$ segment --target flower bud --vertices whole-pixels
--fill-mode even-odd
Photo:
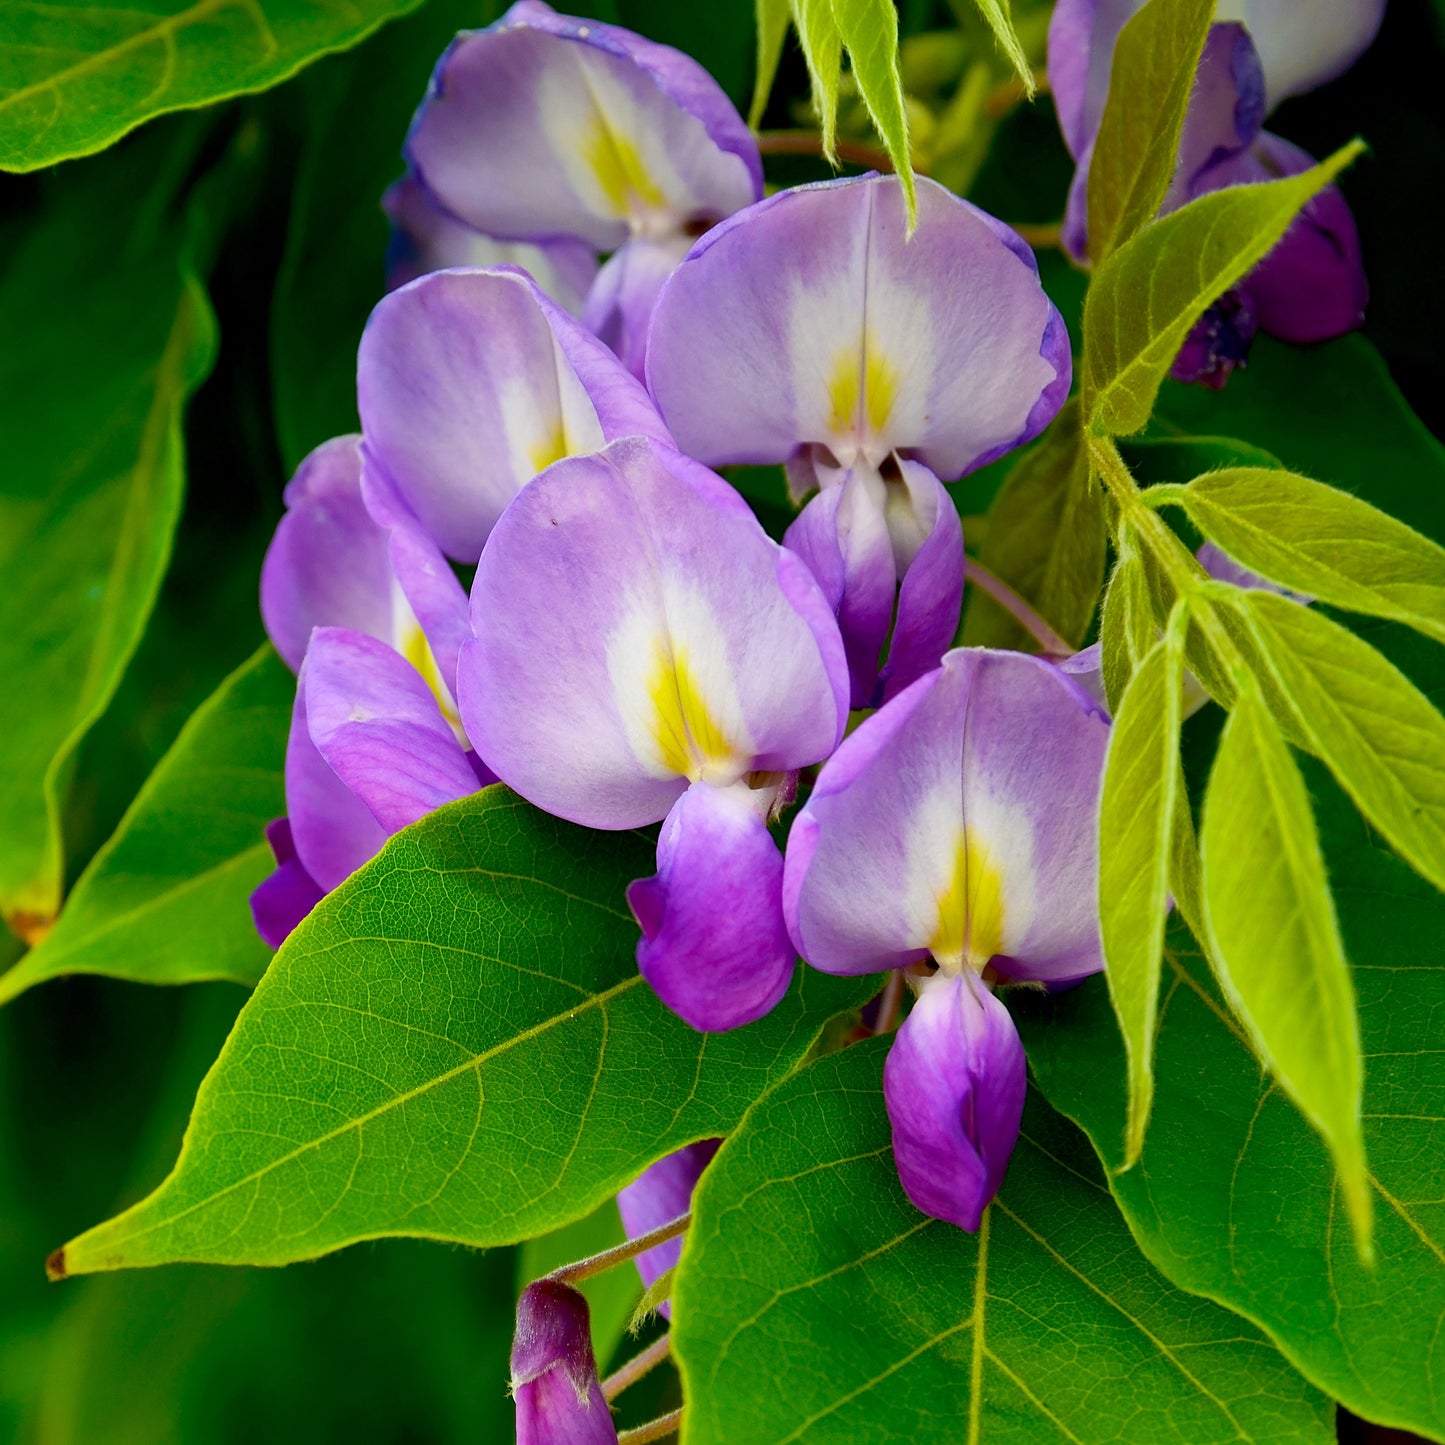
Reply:
[[[565,1284],[545,1278],[529,1285],[519,1299],[511,1362],[511,1389],[516,1405],[516,1445],[616,1445],[617,1433],[601,1390],[590,1334],[589,1308],[583,1295]]]

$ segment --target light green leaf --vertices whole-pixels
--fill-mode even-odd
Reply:
[[[1183,675],[1183,616],[1181,612],[1133,673],[1110,732],[1100,801],[1098,898],[1108,986],[1127,1052],[1129,1110],[1125,1142],[1125,1168],[1133,1166],[1141,1152],[1153,1094],[1153,1049],[1165,923],[1168,909],[1171,855],[1177,827],[1177,792],[1180,782],[1178,747]]]
[[[118,828],[79,879],[53,929],[13,970],[0,976],[0,1004],[37,983],[67,973],[92,973],[162,985],[224,978],[254,984],[270,962],[271,952],[255,933],[248,907],[249,895],[274,866],[263,832],[267,822],[285,812],[283,764],[295,682],[268,644],[226,680],[190,720],[138,794]]]
[[[770,95],[787,34],[792,13],[790,0],[755,0],[757,38],[755,82],[748,118],[748,125],[755,130],[759,127]]]
[[[161,113],[211,104],[226,97],[268,89],[321,55],[354,44],[386,20],[415,6],[420,0],[349,0],[343,5],[316,4],[308,0],[164,0],[149,9],[98,6],[83,0],[17,0],[0,10],[0,170],[30,171],[101,150],[141,123]]]
[[[1106,532],[1101,489],[1091,481],[1079,431],[1077,404],[1070,402],[1038,445],[1023,456],[1009,474],[989,512],[986,539],[979,556],[984,565],[1021,595],[1064,640],[1077,647],[1085,637],[1102,589],[1106,550]],[[965,644],[1033,650],[1037,645],[1014,618],[977,587],[970,590],[963,635]]]
[[[836,980],[802,968],[790,993],[765,1021],[723,1035],[702,1035],[669,1014],[638,974],[634,954],[637,930],[623,897],[627,881],[654,870],[653,846],[637,833],[600,833],[557,822],[496,786],[438,811],[389,841],[380,855],[321,903],[280,950],[202,1087],[176,1168],[149,1198],[70,1243],[52,1262],[56,1273],[79,1273],[180,1261],[281,1265],[383,1235],[413,1235],[483,1246],[529,1238],[587,1214],[656,1159],[693,1140],[727,1134],[752,1100],[796,1067],[829,1017],[867,999],[873,980]]]
[[[1318,612],[1267,592],[1243,594],[1239,603],[1263,658],[1312,749],[1328,766],[1362,812],[1408,863],[1438,887],[1445,890],[1445,718],[1412,682],[1369,644]]]
[[[977,10],[987,24],[1000,48],[1022,83],[1029,98],[1034,97],[1036,86],[1033,71],[1012,20],[1010,0],[974,0]]]
[[[1087,190],[1089,253],[1097,266],[1155,218],[1178,164],[1180,137],[1201,54],[1215,10],[1214,0],[1150,0],[1121,30],[1114,50],[1111,82],[1090,161]]]
[[[1403,622],[1445,643],[1445,550],[1405,524],[1345,492],[1287,471],[1242,468],[1208,473],[1193,480],[1177,497],[1198,529],[1240,563],[1275,582],[1341,608]]]
[[[875,128],[884,143],[903,188],[908,211],[910,230],[916,223],[916,193],[899,60],[898,14],[893,0],[832,0],[835,22],[842,42],[849,54],[851,72]]]
[[[1234,1314],[1170,1287],[1138,1254],[1080,1134],[1033,1095],[1002,1191],[976,1236],[918,1213],[898,1185],[880,1084],[887,1039],[875,1039],[820,1059],[758,1103],[702,1179],[674,1293],[674,1349],[684,1381],[688,1445],[895,1445],[981,1445],[1198,1445],[1201,1441],[1252,1440],[1324,1445],[1333,1440],[1333,1406],[1295,1375],[1261,1335]]]
[[[518,1251],[516,1281],[518,1294],[529,1283],[557,1269],[623,1243],[626,1237],[616,1202],[610,1198],[590,1214],[549,1233],[525,1242]],[[604,1369],[624,1336],[643,1288],[634,1266],[627,1264],[586,1277],[575,1285],[588,1301],[593,1347],[600,1368]]]
[[[818,118],[824,156],[836,167],[836,125],[842,62],[842,42],[834,17],[833,0],[791,0],[795,24],[810,79],[813,106]]]
[[[1147,576],[1142,558],[1130,534],[1126,532],[1120,538],[1120,554],[1111,576],[1104,600],[1100,623],[1101,662],[1106,695],[1111,709],[1118,710],[1133,673],[1156,643],[1157,633]]]
[[[1086,297],[1084,320],[1083,402],[1090,424],[1119,436],[1137,432],[1147,423],[1160,386],[1194,322],[1273,248],[1301,208],[1364,149],[1355,141],[1319,165],[1301,174],[1261,184],[1232,187],[1206,194],[1143,230],[1100,265]]]
[[[186,397],[208,371],[216,344],[211,311],[198,282],[182,267],[183,235],[178,217],[142,227],[121,184],[132,180],[124,170],[107,185],[89,186],[93,173],[58,188],[59,198],[7,263],[0,285],[0,453],[5,459],[0,475],[0,626],[0,738],[0,913],[20,934],[36,940],[59,908],[64,872],[60,809],[77,746],[104,711],[144,630],[166,567],[183,492],[181,416]],[[150,150],[132,159],[150,165],[164,158]]]
[[[1290,752],[1253,684],[1244,680],[1221,738],[1205,798],[1201,842],[1205,920],[1211,959],[1222,987],[1267,1066],[1325,1140],[1336,1162],[1347,1213],[1363,1260],[1372,1253],[1372,1209],[1361,1129],[1362,1061],[1355,1001],[1308,796]]]

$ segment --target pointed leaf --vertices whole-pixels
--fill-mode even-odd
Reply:
[[[231,675],[189,721],[142,788],[114,834],[79,878],[54,928],[15,968],[0,976],[0,1003],[40,981],[70,973],[91,973],[166,985],[223,978],[249,984],[259,979],[273,955],[252,927],[248,896],[274,867],[264,825],[285,812],[283,765],[295,681],[267,644]]]
[[[748,118],[749,127],[756,130],[761,123],[773,85],[792,15],[790,0],[755,0],[757,40],[754,88]]]
[[[1267,593],[1249,593],[1240,602],[1264,660],[1313,750],[1328,766],[1362,812],[1404,858],[1434,885],[1445,890],[1445,719],[1421,691],[1373,647],[1322,614]]]
[[[1143,230],[1101,264],[1087,294],[1084,318],[1083,399],[1089,423],[1117,436],[1138,432],[1148,421],[1160,386],[1195,321],[1274,247],[1301,208],[1364,149],[1355,141],[1301,174],[1262,184],[1232,187],[1206,194]]]
[[[1199,530],[1241,564],[1279,584],[1341,608],[1400,621],[1445,643],[1445,549],[1403,523],[1345,492],[1287,471],[1240,468],[1207,473],[1191,482],[1178,497]]]
[[[1012,20],[1010,0],[974,0],[978,11],[992,32],[999,47],[1023,84],[1027,96],[1032,100],[1036,89],[1034,74]]]
[[[1362,1259],[1371,1255],[1371,1208],[1360,1119],[1363,1068],[1354,996],[1306,789],[1289,750],[1253,684],[1245,681],[1223,733],[1205,797],[1202,833],[1203,890],[1210,955],[1221,985],[1264,1062],[1329,1145],[1339,1174],[1345,1205]]]
[[[1132,537],[1126,532],[1121,538],[1119,559],[1115,566],[1105,595],[1100,624],[1103,679],[1110,708],[1117,710],[1135,670],[1156,643],[1157,631],[1144,563]]]
[[[884,143],[903,188],[908,211],[910,229],[917,224],[917,207],[907,119],[899,61],[898,15],[893,0],[832,0],[835,24],[849,55],[851,73],[875,128]]]
[[[142,122],[165,112],[211,104],[226,97],[268,89],[323,54],[352,45],[386,20],[411,8],[420,0],[352,0],[342,7],[296,0],[170,0],[152,9],[95,6],[82,0],[53,0],[45,4],[9,4],[0,9],[0,50],[8,59],[0,80],[0,170],[29,171],[103,149]]]
[[[764,1021],[723,1035],[699,1035],[665,1009],[638,974],[634,957],[637,929],[623,899],[627,881],[653,869],[653,846],[639,835],[590,832],[550,819],[497,785],[429,816],[391,840],[380,855],[319,905],[281,949],[201,1088],[177,1166],[151,1196],[71,1243],[51,1261],[54,1273],[79,1273],[180,1261],[273,1264],[314,1257],[361,1239],[403,1234],[489,1246],[531,1237],[586,1214],[662,1155],[697,1139],[727,1133],[754,1098],[797,1066],[829,1016],[861,1003],[876,986],[870,979],[842,981],[802,970],[789,995]]]
[[[836,125],[842,62],[842,41],[834,19],[833,0],[791,0],[794,19],[810,80],[813,106],[819,121],[824,156],[836,167]]]
[[[893,1162],[880,1078],[889,1040],[875,1039],[821,1058],[761,1101],[723,1148],[700,1184],[674,1294],[674,1349],[684,1380],[691,1444],[956,1445],[986,1441],[1069,1442],[1078,1445],[1188,1445],[1207,1440],[1266,1440],[1324,1445],[1333,1440],[1333,1407],[1298,1378],[1250,1326],[1210,1302],[1175,1291],[1137,1253],[1081,1136],[1034,1095],[1003,1188],[977,1236],[921,1215],[903,1195]]]
[[[1141,1152],[1153,1094],[1153,1050],[1165,922],[1168,909],[1171,853],[1177,827],[1178,749],[1183,671],[1183,628],[1172,623],[1164,639],[1156,643],[1133,673],[1111,729],[1100,801],[1098,894],[1108,987],[1127,1053],[1129,1108],[1124,1155],[1125,1167],[1133,1166]]]
[[[1096,266],[1154,220],[1178,163],[1180,137],[1203,47],[1215,10],[1214,0],[1150,0],[1121,30],[1114,50],[1111,82],[1089,165],[1087,194],[1089,251]]]

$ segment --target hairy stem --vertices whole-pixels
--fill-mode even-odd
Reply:
[[[649,1442],[661,1439],[676,1432],[681,1426],[683,1411],[680,1407],[670,1413],[636,1428],[620,1432],[618,1436],[618,1445],[645,1445]]]
[[[978,586],[1011,615],[1031,634],[1046,654],[1061,657],[1069,656],[1076,650],[1054,631],[1024,599],[997,575],[971,557],[965,556],[964,575],[966,580]]]
[[[573,1284],[633,1259],[640,1254],[685,1232],[692,1220],[688,1212],[654,1230],[582,1260],[560,1267],[547,1277],[562,1283]]]
[[[823,158],[822,137],[815,131],[804,129],[760,131],[756,136],[759,152],[764,155],[800,155]],[[885,149],[864,142],[838,138],[835,144],[835,152],[839,159],[850,164],[883,171],[892,171],[892,161]]]
[[[601,1388],[604,1398],[610,1401],[668,1357],[671,1347],[670,1334],[663,1334],[644,1350],[621,1366],[618,1370],[601,1382]]]

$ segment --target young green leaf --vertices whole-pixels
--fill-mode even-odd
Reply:
[[[1349,494],[1290,472],[1239,467],[1197,477],[1178,496],[1199,531],[1240,563],[1275,582],[1341,608],[1400,621],[1445,643],[1445,550],[1405,524]]]
[[[1215,10],[1214,0],[1151,0],[1122,28],[1114,51],[1111,82],[1090,162],[1087,191],[1089,252],[1097,266],[1154,219],[1177,166],[1180,137],[1201,54]]]
[[[353,45],[385,21],[414,7],[420,0],[354,0],[343,6],[315,4],[307,0],[198,0],[157,9],[101,7],[78,0],[56,0],[46,4],[11,4],[0,7],[0,49],[8,58],[0,86],[0,170],[30,171],[101,150],[142,122],[169,111],[207,105],[235,95],[268,89],[324,54]]]
[[[1301,208],[1363,150],[1357,140],[1302,174],[1260,184],[1226,188],[1200,197],[1137,234],[1099,266],[1087,295],[1084,316],[1083,404],[1089,424],[1116,435],[1135,433],[1147,423],[1160,385],[1195,321],[1274,247]]]
[[[1182,1445],[1214,1439],[1324,1445],[1333,1440],[1333,1406],[1292,1371],[1253,1327],[1219,1306],[1171,1287],[1136,1250],[1081,1135],[1032,1094],[1003,1187],[976,1236],[923,1215],[908,1202],[898,1182],[880,1083],[888,1040],[874,1039],[819,1059],[757,1104],[702,1178],[674,1293],[674,1347],[688,1402],[688,1437],[696,1445],[803,1442],[807,1445],[975,1445],[993,1441]]]
[[[1203,891],[1210,956],[1222,987],[1264,1062],[1326,1141],[1334,1159],[1360,1258],[1372,1257],[1372,1204],[1361,1129],[1362,1060],[1355,1000],[1309,800],[1296,763],[1251,679],[1242,680],[1209,779],[1202,824]]]
[[[1111,729],[1100,800],[1098,893],[1107,985],[1126,1048],[1129,1097],[1123,1167],[1132,1167],[1141,1153],[1153,1095],[1153,1048],[1172,855],[1178,823],[1179,739],[1183,669],[1184,614],[1179,612],[1133,673]]]
[[[833,0],[791,0],[795,24],[810,79],[813,107],[818,118],[824,156],[836,166],[836,125],[842,62],[842,40],[834,18]]]
[[[552,820],[497,785],[442,809],[390,840],[382,853],[320,904],[280,950],[202,1086],[176,1169],[148,1198],[69,1244],[50,1263],[56,1275],[188,1261],[273,1264],[311,1258],[362,1239],[404,1234],[485,1246],[526,1239],[586,1214],[661,1156],[693,1140],[727,1134],[752,1101],[798,1066],[829,1017],[862,1003],[877,985],[870,979],[837,980],[802,968],[788,996],[764,1021],[724,1034],[700,1035],[665,1009],[636,970],[637,929],[623,898],[627,881],[654,869],[653,846],[638,833],[599,833]]]
[[[0,645],[0,871],[0,912],[17,932],[36,941],[59,909],[64,873],[59,813],[76,749],[109,702],[143,633],[167,565],[184,487],[182,412],[187,398],[209,369],[215,348],[214,322],[203,290],[182,264],[184,237],[179,217],[136,219],[133,174],[123,169],[112,177],[91,168],[56,179],[57,200],[8,260],[0,286],[0,454],[6,459],[0,473]],[[162,137],[137,160],[165,164],[171,137]]]
[[[789,0],[755,0],[755,10],[757,37],[754,88],[747,122],[754,131],[759,127],[769,98],[787,34],[792,12]]]
[[[1010,0],[974,0],[977,10],[992,32],[999,47],[1023,84],[1027,97],[1033,98],[1036,88],[1035,78],[1022,43],[1012,21]]]
[[[1112,710],[1120,706],[1129,682],[1138,666],[1156,643],[1157,631],[1144,563],[1131,537],[1125,532],[1120,539],[1120,555],[1112,573],[1104,599],[1100,623],[1101,663],[1106,696]]]
[[[1445,889],[1445,718],[1415,685],[1368,643],[1313,609],[1304,608],[1267,592],[1245,594],[1239,602],[1262,655],[1313,751],[1326,763],[1360,810],[1407,862],[1440,889]]]
[[[906,111],[899,62],[898,14],[893,0],[832,0],[834,19],[840,37],[849,54],[851,72],[875,128],[884,143],[904,191],[910,227],[916,224],[916,199]]]
[[[0,976],[0,1004],[36,983],[65,974],[92,973],[158,985],[224,979],[254,984],[270,961],[271,951],[256,935],[249,912],[249,895],[274,866],[263,828],[286,810],[282,770],[295,681],[267,644],[231,675],[193,716],[137,795],[116,831],[77,881],[55,926],[15,968]]]
[[[980,554],[984,565],[1018,592],[1066,641],[1076,646],[1083,642],[1102,588],[1106,551],[1106,531],[1101,490],[1091,482],[1079,430],[1077,404],[1070,402],[1040,443],[1011,470],[989,512],[987,537]],[[1020,624],[980,589],[971,590],[962,636],[967,645],[1022,648],[1033,646]]]

